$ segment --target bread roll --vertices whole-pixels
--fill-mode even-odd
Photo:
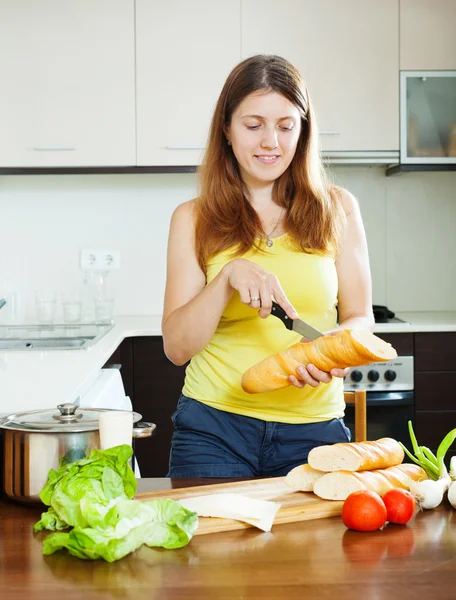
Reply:
[[[328,473],[317,479],[314,484],[313,491],[316,495],[323,499],[332,500],[345,500],[351,492],[361,490],[370,490],[375,492],[382,496],[388,491],[394,488],[400,488],[409,489],[410,479],[414,481],[420,481],[428,478],[424,470],[418,465],[405,463],[400,465],[380,470],[357,472],[340,471]]]
[[[309,464],[303,464],[292,469],[285,478],[285,483],[292,489],[296,491],[311,492],[313,491],[314,484],[316,480],[325,475],[325,472],[313,469]]]
[[[404,459],[404,452],[400,444],[395,440],[391,438],[382,438],[376,441],[340,443],[315,447],[308,453],[308,462],[311,467],[320,471],[329,472],[342,470],[349,471],[360,471],[376,469],[381,469],[400,464]]]
[[[393,347],[388,343],[367,331],[349,330],[343,330],[333,335],[322,336],[312,342],[295,344],[279,354],[270,356],[253,366],[244,373],[241,383],[242,389],[248,393],[257,393],[266,392],[286,387],[290,384],[288,379],[290,375],[297,375],[296,370],[299,365],[312,363],[318,368],[328,372],[334,368],[343,368],[364,365],[374,362],[387,361],[395,358],[397,354]]]

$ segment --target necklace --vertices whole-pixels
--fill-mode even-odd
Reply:
[[[284,210],[284,208],[282,208],[281,212],[277,221],[274,227],[270,233],[268,235],[265,231],[266,239],[266,244],[269,248],[273,246],[273,241],[271,237],[276,230],[281,220]]]

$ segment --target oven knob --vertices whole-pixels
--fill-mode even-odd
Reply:
[[[379,377],[379,372],[374,370],[370,370],[367,375],[367,376],[370,381],[374,382],[378,381]]]
[[[397,375],[395,371],[391,370],[386,370],[384,374],[385,379],[390,382],[394,381],[396,379]]]
[[[351,377],[352,381],[356,382],[360,382],[362,380],[363,376],[362,372],[358,370],[355,370],[351,372]]]

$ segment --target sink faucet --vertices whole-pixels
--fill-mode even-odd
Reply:
[[[0,309],[4,307],[7,302],[6,301],[4,298],[0,298]]]

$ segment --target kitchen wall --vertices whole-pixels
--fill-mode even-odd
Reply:
[[[63,291],[81,283],[84,275],[79,268],[79,249],[118,249],[121,253],[121,269],[108,276],[116,298],[115,314],[161,314],[165,278],[167,233],[170,217],[176,205],[196,195],[197,179],[195,174],[170,175],[122,175],[4,176],[0,178],[0,296],[16,291],[18,300],[18,318],[33,318],[33,289],[48,288]],[[359,200],[367,233],[373,279],[374,303],[387,305],[395,311],[456,310],[456,173],[409,172],[386,178],[382,167],[346,166],[332,168],[333,180],[349,189]],[[0,322],[8,317],[8,313],[4,308],[0,313]]]

